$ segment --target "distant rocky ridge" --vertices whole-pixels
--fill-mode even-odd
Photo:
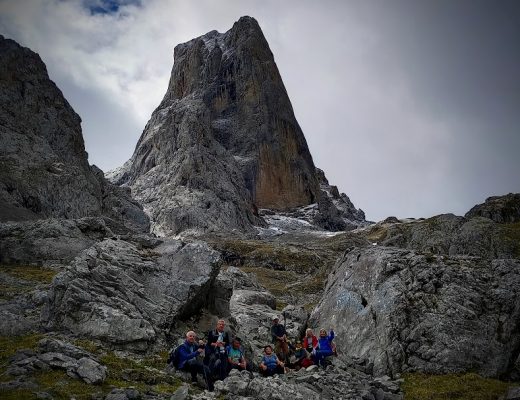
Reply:
[[[115,231],[129,229],[148,232],[150,222],[139,204],[131,198],[128,188],[119,188],[106,181],[101,170],[94,166],[89,166],[80,125],[81,120],[48,76],[45,65],[37,54],[0,35],[0,221],[11,221],[49,218],[53,217],[71,219],[92,216],[106,216]]]
[[[265,226],[258,214],[258,208],[285,211],[316,203],[318,208],[314,223],[319,227],[330,230],[343,230],[365,221],[363,212],[356,210],[348,198],[337,193],[327,194],[320,186],[325,180],[323,172],[316,170],[304,136],[295,118],[292,107],[268,44],[256,20],[244,16],[223,34],[214,31],[175,47],[175,60],[167,93],[147,124],[131,159],[122,167],[108,174],[110,180],[117,184],[131,187],[134,194],[151,216],[153,232],[168,235],[185,231],[202,232],[239,230],[251,231],[253,225]]]

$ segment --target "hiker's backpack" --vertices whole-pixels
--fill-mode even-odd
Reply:
[[[167,364],[177,369],[179,364],[180,358],[180,347],[185,345],[183,343],[172,348],[170,351],[168,355]]]

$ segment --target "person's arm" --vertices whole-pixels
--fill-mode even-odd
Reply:
[[[199,349],[195,350],[194,352],[190,352],[188,347],[185,345],[181,345],[181,346],[179,349],[180,359],[186,361],[195,357],[200,353]]]
[[[267,368],[267,367],[264,361],[264,357],[263,356],[261,363],[259,364],[259,368],[263,370],[266,370]]]
[[[333,330],[331,328],[328,339],[330,343],[333,339],[334,339],[335,335]]]

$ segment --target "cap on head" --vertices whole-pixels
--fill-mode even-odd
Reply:
[[[279,318],[276,316],[271,319],[274,321],[279,321]]]

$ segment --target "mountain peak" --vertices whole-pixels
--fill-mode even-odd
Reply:
[[[257,21],[250,17],[242,17],[225,33],[213,31],[175,47],[173,68],[167,92],[160,106],[155,110],[140,139],[131,161],[119,174],[118,182],[130,184],[136,195],[152,213],[160,232],[177,232],[192,228],[203,231],[236,229],[247,230],[253,225],[264,224],[255,211],[261,209],[286,210],[318,202],[321,194],[315,167],[304,136],[296,118],[273,55]],[[221,215],[221,209],[228,210],[228,219]]]

